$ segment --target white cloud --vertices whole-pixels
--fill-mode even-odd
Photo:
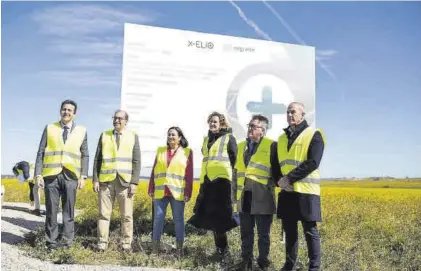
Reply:
[[[41,34],[45,36],[48,43],[47,47],[51,52],[59,54],[63,57],[57,57],[54,70],[46,70],[39,73],[43,80],[53,80],[62,84],[84,87],[119,87],[121,83],[120,73],[122,60],[124,23],[152,23],[160,14],[150,11],[141,10],[131,7],[113,7],[103,4],[82,4],[60,4],[56,6],[38,10],[32,14],[32,19],[36,23]]]
[[[59,82],[60,85],[64,85],[68,86],[70,85],[82,87],[102,87],[100,86],[118,87],[120,84],[121,77],[115,75],[111,75],[104,72],[97,71],[91,70],[86,71],[74,70],[60,70],[58,71],[39,71],[36,75],[45,80],[54,81]]]
[[[92,56],[92,57],[79,58],[73,59],[69,59],[65,62],[69,66],[82,67],[80,68],[87,67],[105,67],[103,68],[111,67],[115,67],[121,60],[113,58],[100,57],[96,57]]]
[[[8,128],[7,131],[9,133],[26,134],[40,134],[40,131],[38,130],[33,130],[22,128]]]
[[[51,43],[50,48],[55,51],[62,53],[76,55],[74,54],[87,55],[110,55],[121,54],[123,49],[123,43],[121,38],[115,38],[112,40],[108,40],[104,38],[101,39],[97,38],[92,38],[80,36],[76,39],[60,39],[52,40]]]
[[[332,58],[332,57],[338,53],[336,50],[316,50],[316,59],[320,61],[323,60],[328,60]],[[324,65],[327,66],[331,66],[329,65]]]
[[[33,20],[39,24],[42,33],[64,37],[84,35],[85,36],[109,33],[115,31],[121,32],[124,22],[141,23],[148,23],[154,21],[158,14],[148,11],[146,12],[133,9],[128,7],[124,8],[114,8],[106,5],[94,4],[71,4],[69,5],[61,5],[56,7],[43,9],[33,14]]]

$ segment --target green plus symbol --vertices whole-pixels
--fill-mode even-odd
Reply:
[[[247,105],[247,109],[251,112],[255,113],[259,113],[269,118],[269,125],[268,129],[272,129],[272,123],[273,115],[278,114],[284,114],[286,110],[286,106],[284,104],[274,103],[273,104],[272,97],[272,88],[268,86],[264,86],[262,90],[262,101],[260,102],[249,102]]]

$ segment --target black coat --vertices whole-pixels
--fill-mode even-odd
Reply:
[[[204,181],[201,185],[193,211],[194,215],[186,222],[198,228],[210,230],[217,232],[226,232],[238,226],[233,217],[233,209],[231,195],[231,181],[224,178],[218,178],[213,181],[208,180],[210,179],[206,175]],[[237,146],[235,138],[231,134],[228,144],[228,155],[229,155],[232,168],[234,168],[237,151]],[[223,131],[216,135],[209,135],[210,140],[208,146],[209,149],[216,139],[230,131]]]
[[[320,222],[322,221],[321,212],[321,205],[320,196],[293,192],[287,192],[283,190],[278,194],[277,217],[283,219],[306,221],[313,221]],[[305,177],[310,173],[319,167],[323,155],[324,147],[324,143],[320,133],[316,132],[311,141],[308,152],[307,160],[305,161],[299,166],[288,174],[287,175],[289,179],[292,183]],[[304,121],[298,125],[296,130],[293,134],[287,129],[285,129],[288,139],[288,151],[295,140],[304,129],[308,127],[307,121]]]
[[[215,231],[216,232],[226,232],[238,226],[233,217],[233,211],[231,197],[231,184],[229,180],[222,178],[218,178],[211,182],[206,175],[205,180],[200,189],[193,212],[195,214],[186,222],[198,228]]]

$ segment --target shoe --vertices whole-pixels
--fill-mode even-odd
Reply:
[[[41,212],[40,209],[36,209],[31,212],[31,213],[37,216],[41,216]]]
[[[160,252],[161,243],[160,240],[153,240],[152,243],[152,254],[154,254],[158,255]]]
[[[102,252],[106,250],[107,248],[107,244],[105,243],[99,243],[96,248],[98,251]]]
[[[229,264],[231,260],[231,256],[228,247],[227,247],[223,249],[219,248],[217,248],[216,251],[218,255],[220,263],[221,266],[225,267]]]
[[[267,260],[257,260],[257,266],[258,266],[260,270],[267,271],[270,264],[270,261],[266,259]]]
[[[181,259],[184,255],[183,242],[177,242],[176,245],[176,255],[178,259]]]
[[[128,253],[132,252],[132,248],[131,245],[127,244],[123,244],[121,247],[123,252]]]
[[[52,253],[57,250],[57,246],[53,245],[47,245],[46,248],[48,253]]]
[[[241,271],[252,271],[252,268],[253,264],[252,259],[244,259],[239,263],[238,263],[231,268],[230,269],[230,270]]]
[[[262,266],[258,264],[259,269],[263,271],[268,271],[268,269],[269,271],[268,266]]]

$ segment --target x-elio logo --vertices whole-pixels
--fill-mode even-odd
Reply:
[[[213,42],[203,41],[188,41],[188,47],[195,47],[199,49],[213,49],[214,47],[214,46]]]

